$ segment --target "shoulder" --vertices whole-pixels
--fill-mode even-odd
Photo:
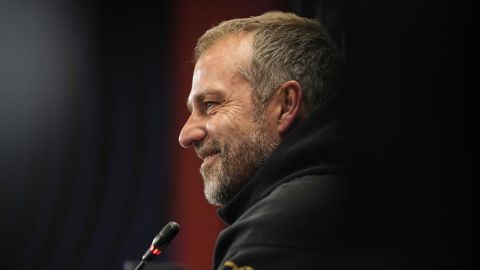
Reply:
[[[277,213],[281,216],[293,215],[295,216],[308,215],[315,213],[337,211],[336,206],[343,204],[348,197],[349,190],[346,180],[336,175],[307,175],[282,184],[275,189],[252,208],[253,211],[260,210],[275,213],[274,208],[281,207],[289,213]]]
[[[341,233],[348,211],[348,185],[341,177],[330,175],[311,175],[298,178],[280,185],[244,213],[226,232],[230,230],[236,235],[237,245],[285,245],[289,246],[316,249],[328,248],[333,242],[337,242],[337,237],[343,237]]]
[[[298,264],[299,260],[281,259],[286,256],[300,258],[305,264],[309,265],[313,263],[319,255],[331,253],[345,236],[344,230],[348,208],[348,189],[345,181],[336,176],[325,175],[321,176],[314,175],[301,177],[280,185],[250,208],[235,222],[221,233],[218,239],[215,260],[217,264],[228,259],[235,259],[239,262],[253,262],[258,263],[267,259],[271,262],[273,260],[284,263],[289,262]]]

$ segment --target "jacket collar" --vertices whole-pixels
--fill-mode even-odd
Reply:
[[[320,108],[313,112],[287,136],[283,142],[271,154],[250,180],[230,202],[218,209],[218,214],[223,221],[229,225],[236,221],[248,208],[266,196],[279,185],[307,174],[323,174],[340,173],[346,157],[345,124],[344,105],[341,101],[341,93],[337,92],[329,97]]]

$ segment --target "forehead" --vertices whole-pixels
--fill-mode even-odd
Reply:
[[[240,67],[251,57],[253,35],[247,34],[238,34],[225,37],[216,42],[202,53],[195,66],[192,81],[192,88],[186,104],[190,106],[193,101],[203,96],[214,92],[226,94],[233,91],[238,90],[246,85],[250,85],[249,83],[239,71]]]

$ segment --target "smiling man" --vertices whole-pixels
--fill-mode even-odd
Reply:
[[[196,60],[191,91],[186,104],[191,113],[180,134],[179,141],[183,147],[194,148],[199,158],[203,160],[200,171],[204,181],[205,196],[210,203],[220,206],[218,215],[230,226],[222,232],[218,239],[214,259],[214,269],[315,269],[330,262],[344,238],[347,191],[341,172],[343,167],[344,139],[339,102],[342,58],[321,24],[317,21],[300,17],[290,13],[271,12],[255,17],[226,21],[207,31],[199,40],[195,52]]]
[[[213,45],[198,59],[194,73],[191,93],[187,103],[192,114],[181,133],[180,138],[181,145],[185,147],[195,147],[198,156],[204,161],[200,170],[205,182],[205,194],[208,201],[216,205],[224,205],[240,190],[246,180],[250,178],[262,162],[273,150],[279,142],[276,132],[272,132],[262,119],[267,119],[262,115],[255,113],[255,106],[252,102],[252,86],[248,81],[239,71],[242,61],[246,61],[251,54],[252,34],[240,33],[223,38]]]

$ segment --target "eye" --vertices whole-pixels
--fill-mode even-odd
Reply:
[[[204,104],[204,108],[207,113],[209,113],[211,109],[215,107],[218,103],[213,101],[205,101]]]

